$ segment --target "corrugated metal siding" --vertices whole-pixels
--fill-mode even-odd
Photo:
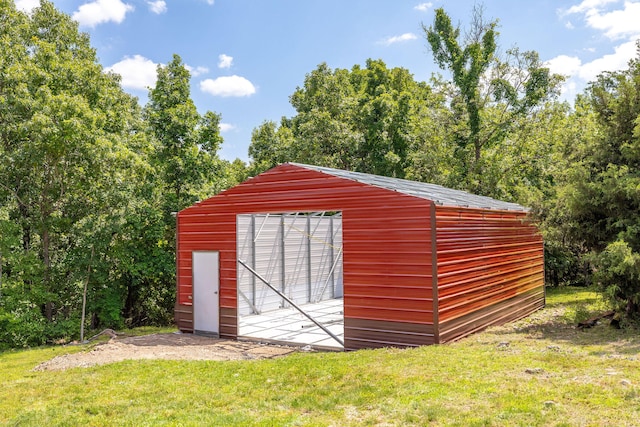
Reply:
[[[309,239],[306,238],[307,230],[307,215],[281,216],[282,221],[284,240],[286,243],[284,246],[284,257],[285,275],[284,292],[294,303],[303,304],[310,301],[309,288],[307,280],[310,274],[308,266],[307,260],[311,252],[308,247]]]
[[[238,336],[237,316],[237,310],[233,308],[227,307],[220,307],[220,336],[228,338],[234,338]]]
[[[544,304],[544,292],[541,293],[539,288],[536,288],[502,301],[498,302],[449,321],[445,322],[444,329],[440,334],[440,338],[441,342],[453,341],[482,330],[492,325],[498,325],[513,321],[524,317],[541,308]]]
[[[439,326],[440,342],[445,342],[494,324],[503,323],[528,314],[544,305],[544,268],[542,239],[536,228],[525,221],[526,213],[443,207],[437,206],[436,213]]]
[[[237,215],[237,234],[236,238],[237,244],[237,258],[247,263],[255,269],[255,253],[258,246],[254,245],[255,235],[260,221],[256,221],[256,216],[252,215]],[[242,268],[238,270],[237,282],[239,299],[238,300],[238,314],[245,315],[254,311],[253,306],[257,305],[257,289],[258,285],[257,280],[248,270]]]
[[[282,240],[283,229],[280,216],[274,216],[260,215],[255,217],[255,229],[253,233],[249,230],[246,231],[254,235],[243,238],[244,242],[250,243],[252,239],[255,246],[255,254],[243,254],[242,260],[249,263],[255,270],[271,284],[281,291],[285,291],[283,268],[285,268],[285,260],[282,253],[283,247],[278,243]],[[254,276],[242,267],[238,272],[238,285],[241,290],[261,312],[268,312],[282,308],[284,301],[275,293],[260,281],[255,280]],[[250,314],[252,308],[239,301],[238,306],[240,315]],[[237,228],[238,238],[244,230]],[[255,285],[255,291],[251,288]]]
[[[257,214],[245,215],[237,215],[237,249],[238,257],[296,304],[316,303],[320,301],[342,296],[342,291],[336,292],[336,285],[342,286],[342,237],[342,215],[311,215],[297,214],[281,215]],[[245,268],[240,268],[238,272],[239,302],[239,315],[259,314],[287,307],[288,303],[260,281]]]
[[[237,336],[236,245],[236,214],[335,211],[342,211],[344,309],[345,313],[345,342],[359,343],[347,349],[378,345],[370,334],[389,332],[389,324],[397,324],[399,331],[403,324],[424,325],[417,328],[427,331],[432,329],[433,313],[431,255],[430,205],[429,201],[291,165],[284,164],[216,196],[182,211],[178,215],[179,232],[178,245],[178,306],[191,306],[191,252],[195,250],[216,250],[220,252],[220,335],[226,337]],[[349,327],[355,320],[370,320],[370,328]],[[384,322],[384,329],[375,329],[378,321]],[[188,324],[177,324],[181,329]]]
[[[193,307],[190,305],[181,305],[176,303],[174,310],[174,318],[177,325],[180,325],[180,329],[184,332],[194,332],[193,323]]]
[[[402,195],[387,192],[373,207],[343,210],[344,286],[344,304],[345,318],[355,318],[373,320],[431,324],[433,320],[433,303],[431,293],[431,279],[430,228],[428,220],[429,204]],[[351,331],[345,324],[345,340]]]
[[[425,324],[380,321],[350,318],[346,318],[344,328],[352,333],[345,335],[345,348],[354,350],[358,349],[367,348],[387,347],[391,346],[400,347],[410,347],[433,344],[434,340],[433,325]]]
[[[349,171],[317,166],[293,163],[298,166],[370,185],[395,191],[412,196],[423,198],[436,203],[437,205],[466,207],[482,209],[490,209],[516,211],[520,211],[525,212],[527,209],[522,206],[515,203],[506,202],[483,196],[472,194],[464,191],[443,187],[439,185],[421,182],[411,181],[402,179]]]
[[[313,303],[342,296],[341,290],[336,290],[337,285],[342,287],[342,215],[316,216],[307,218],[308,234],[314,237],[310,239],[303,239],[308,243],[310,254],[310,269],[309,276],[313,279],[310,287],[311,295],[307,293],[308,301]],[[336,269],[332,269],[335,265]]]

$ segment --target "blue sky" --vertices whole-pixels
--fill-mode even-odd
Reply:
[[[295,114],[287,98],[303,83],[305,75],[325,61],[331,68],[350,68],[356,64],[364,64],[367,58],[381,59],[390,67],[406,67],[417,80],[428,80],[432,73],[439,72],[432,59],[421,29],[421,23],[432,24],[435,8],[443,7],[453,19],[464,27],[469,21],[474,1],[340,0],[53,0],[54,4],[79,22],[81,30],[89,33],[102,65],[121,74],[124,89],[146,103],[148,87],[154,85],[157,64],[166,64],[176,52],[191,69],[192,97],[201,113],[210,110],[222,115],[221,131],[225,141],[220,153],[223,158],[248,160],[247,150],[253,129],[266,120],[279,121],[280,117]],[[536,50],[553,71],[569,76],[563,91],[563,98],[571,101],[600,71],[622,69],[635,54],[635,42],[640,36],[640,0],[535,0],[485,0],[485,17],[499,20],[500,44],[503,49],[516,46],[523,50]],[[38,4],[39,0],[15,0],[16,5],[27,12]]]

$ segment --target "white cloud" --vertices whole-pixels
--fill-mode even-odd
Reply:
[[[142,90],[154,86],[157,78],[157,64],[150,60],[140,55],[135,55],[132,57],[127,56],[122,60],[105,69],[107,71],[111,71],[121,75],[122,79],[121,83],[122,87],[126,88]]]
[[[574,29],[575,27],[571,21],[568,21],[565,23],[565,27],[570,30]]]
[[[207,4],[212,5],[214,5],[215,0],[206,0]]]
[[[34,8],[38,7],[40,3],[40,0],[16,0],[15,4],[17,9],[27,12],[31,12]]]
[[[562,89],[563,93],[574,96],[578,87],[583,87],[589,82],[593,81],[601,73],[607,71],[617,71],[625,69],[628,65],[628,61],[636,56],[636,40],[631,40],[614,48],[614,53],[605,55],[589,62],[583,63],[580,58],[574,56],[560,55],[546,62],[546,64],[552,72],[564,75],[568,77]]]
[[[561,15],[576,14],[580,14],[584,15],[584,19],[587,26],[593,29],[598,30],[603,32],[605,36],[612,40],[633,37],[640,34],[640,26],[637,24],[640,20],[640,1],[625,0],[622,8],[618,6],[612,10],[605,10],[605,7],[611,3],[616,3],[620,0],[585,0],[579,4],[573,6],[565,11],[561,11]]]
[[[230,131],[236,129],[236,126],[232,124],[226,123],[219,123],[219,128],[222,133]]]
[[[603,54],[598,58],[585,62],[578,56],[561,55],[550,60],[547,64],[551,71],[568,76],[563,88],[565,94],[570,93],[574,96],[576,91],[595,79],[598,75],[605,71],[618,71],[624,69],[628,66],[628,61],[636,56],[636,42],[640,37],[640,0],[626,0],[622,2],[618,0],[583,0],[582,2],[559,12],[562,17],[571,14],[580,15],[587,27],[598,32],[611,40],[618,40],[618,46],[612,46],[613,53]],[[583,49],[591,54],[596,52],[593,47]],[[573,23],[566,28],[572,29]]]
[[[122,2],[121,0],[95,0],[95,1],[81,5],[78,9],[71,17],[78,22],[82,26],[94,27],[99,24],[112,21],[116,23],[120,23],[125,19],[126,13],[134,10],[133,6]]]
[[[147,1],[150,11],[156,14],[161,14],[166,12],[167,10],[167,6],[165,1],[163,0],[159,0],[155,1]]]
[[[584,84],[578,76],[582,63],[580,59],[575,56],[560,55],[546,62],[545,64],[552,73],[563,75],[567,78],[561,88],[562,97],[568,100],[573,100],[577,93],[578,81],[581,81],[581,88]]]
[[[214,96],[229,97],[241,97],[253,95],[256,91],[255,87],[248,79],[235,75],[230,76],[225,76],[214,79],[206,79],[200,83],[200,88],[203,92],[208,93]]]
[[[389,37],[380,42],[382,43],[381,44],[387,45],[387,46],[392,44],[409,41],[412,40],[417,39],[416,35],[412,33],[405,33],[401,35]]]
[[[186,64],[185,63],[185,68],[189,71],[192,77],[196,77],[209,72],[209,68],[202,66],[193,67]]]
[[[427,3],[422,3],[415,6],[414,9],[417,10],[424,12],[425,12],[430,9],[433,5],[431,2],[425,2]]]
[[[578,13],[582,13],[600,9],[610,3],[614,3],[619,0],[584,0],[579,4],[573,6],[564,12],[566,14]]]
[[[615,47],[614,53],[606,55],[587,63],[583,64],[578,71],[578,76],[586,82],[593,80],[596,76],[604,71],[618,71],[627,68],[629,60],[636,56],[636,41],[632,40]]]
[[[219,58],[218,67],[221,68],[230,68],[232,64],[234,58],[225,54],[220,54],[218,58]]]
[[[577,57],[564,55],[560,55],[546,62],[546,66],[549,68],[552,73],[560,74],[566,76],[572,76],[576,74],[579,70],[582,64],[581,60]]]
[[[567,81],[566,81],[561,88],[561,94],[564,95],[564,99],[567,100],[571,100],[575,99],[575,98],[578,93],[578,86],[575,80],[571,79]]]
[[[603,31],[608,38],[613,39],[619,39],[640,34],[640,25],[637,24],[640,22],[640,2],[635,2],[625,1],[624,8],[603,13],[597,10],[586,11],[586,21],[589,27],[594,29]]]

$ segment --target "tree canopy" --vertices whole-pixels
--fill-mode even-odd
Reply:
[[[87,34],[80,32],[76,23],[45,0],[29,14],[18,11],[13,1],[0,0],[0,277],[0,347],[33,345],[77,336],[86,286],[87,328],[170,324],[175,300],[175,219],[171,214],[280,163],[293,161],[440,184],[531,206],[546,238],[546,265],[549,285],[595,283],[616,309],[631,318],[640,318],[640,54],[622,71],[602,73],[572,105],[556,100],[562,78],[549,72],[535,52],[513,48],[501,53],[497,21],[486,21],[480,8],[475,8],[467,30],[454,26],[444,9],[436,9],[433,24],[422,27],[434,61],[446,75],[435,75],[427,82],[417,81],[405,67],[388,67],[381,59],[370,59],[347,70],[320,63],[288,98],[296,113],[277,122],[267,120],[253,130],[249,149],[250,163],[219,159],[221,115],[211,111],[200,113],[191,98],[191,75],[178,54],[157,69],[157,79],[145,106],[122,90],[119,76],[101,68]]]
[[[158,68],[158,82],[143,113],[136,99],[122,91],[119,76],[104,71],[86,33],[78,32],[78,24],[46,0],[29,15],[17,10],[12,1],[1,1],[0,6],[0,123],[0,294],[0,346],[39,344],[54,337],[75,335],[79,328],[83,285],[87,284],[88,323],[91,328],[146,324],[165,324],[171,321],[175,295],[174,220],[169,214],[242,178],[245,171],[236,164],[220,161],[216,154],[222,140],[219,134],[219,115],[211,112],[199,115],[189,96],[189,75],[178,55],[165,67]],[[219,180],[220,173],[230,175]]]
[[[211,180],[211,176],[215,173],[218,160],[217,153],[222,141],[219,131],[220,115],[209,111],[200,116],[190,95],[190,74],[179,56],[174,54],[172,61],[165,66],[158,66],[158,76],[155,87],[149,90],[149,102],[145,109],[145,117],[152,134],[158,142],[158,148],[154,157],[155,165],[167,187],[166,191],[172,195],[168,207],[176,212],[190,205],[198,199],[198,195]]]
[[[563,236],[567,245],[577,248],[579,253],[586,254],[585,259],[593,268],[593,280],[616,307],[633,317],[640,317],[640,193],[640,55],[631,61],[627,69],[616,72],[605,72],[592,82],[584,95],[578,101],[574,119],[580,123],[580,129],[575,129],[574,138],[566,147],[565,168],[557,173],[556,197],[550,200],[543,215],[547,225],[552,231]]]
[[[486,22],[481,6],[474,6],[471,24],[463,35],[460,26],[453,26],[451,19],[443,8],[436,9],[432,26],[421,25],[436,63],[442,69],[451,72],[451,80],[448,84],[450,105],[458,124],[453,132],[457,147],[455,157],[459,164],[458,169],[459,179],[463,184],[464,189],[480,194],[499,197],[495,190],[497,183],[491,170],[497,163],[490,158],[492,150],[500,150],[520,124],[558,94],[561,77],[550,73],[543,65],[535,51],[522,52],[516,47],[509,49],[503,54],[499,52],[497,21]]]
[[[266,122],[254,131],[249,151],[255,169],[262,170],[285,161],[293,161],[316,164],[388,176],[405,177],[411,162],[411,154],[419,144],[438,139],[435,135],[441,131],[436,118],[439,114],[446,115],[442,97],[435,93],[425,83],[417,82],[406,69],[398,68],[389,69],[383,61],[368,59],[364,68],[357,65],[350,70],[342,69],[331,70],[324,62],[306,76],[303,87],[298,87],[290,97],[291,103],[297,113],[294,117],[282,119],[280,123]]]

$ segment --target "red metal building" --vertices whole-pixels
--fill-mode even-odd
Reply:
[[[544,306],[543,241],[536,227],[527,222],[527,211],[522,206],[435,185],[287,162],[178,213],[177,218],[177,258],[178,276],[175,318],[179,329],[185,332],[206,332],[228,338],[251,337],[252,332],[239,333],[241,318],[270,312],[268,301],[276,301],[273,309],[332,299],[340,301],[340,341],[347,350],[386,346],[415,346],[451,341],[487,327],[521,318]],[[273,235],[272,244],[259,246],[270,228]],[[308,288],[297,285],[296,275],[307,277]],[[239,255],[241,251],[251,262],[252,270]],[[265,275],[270,275],[271,287],[262,284]],[[293,255],[286,251],[293,246],[301,249]],[[315,270],[323,272],[320,277],[311,277]],[[331,225],[322,218],[335,218]],[[294,245],[287,240],[296,235]]]

